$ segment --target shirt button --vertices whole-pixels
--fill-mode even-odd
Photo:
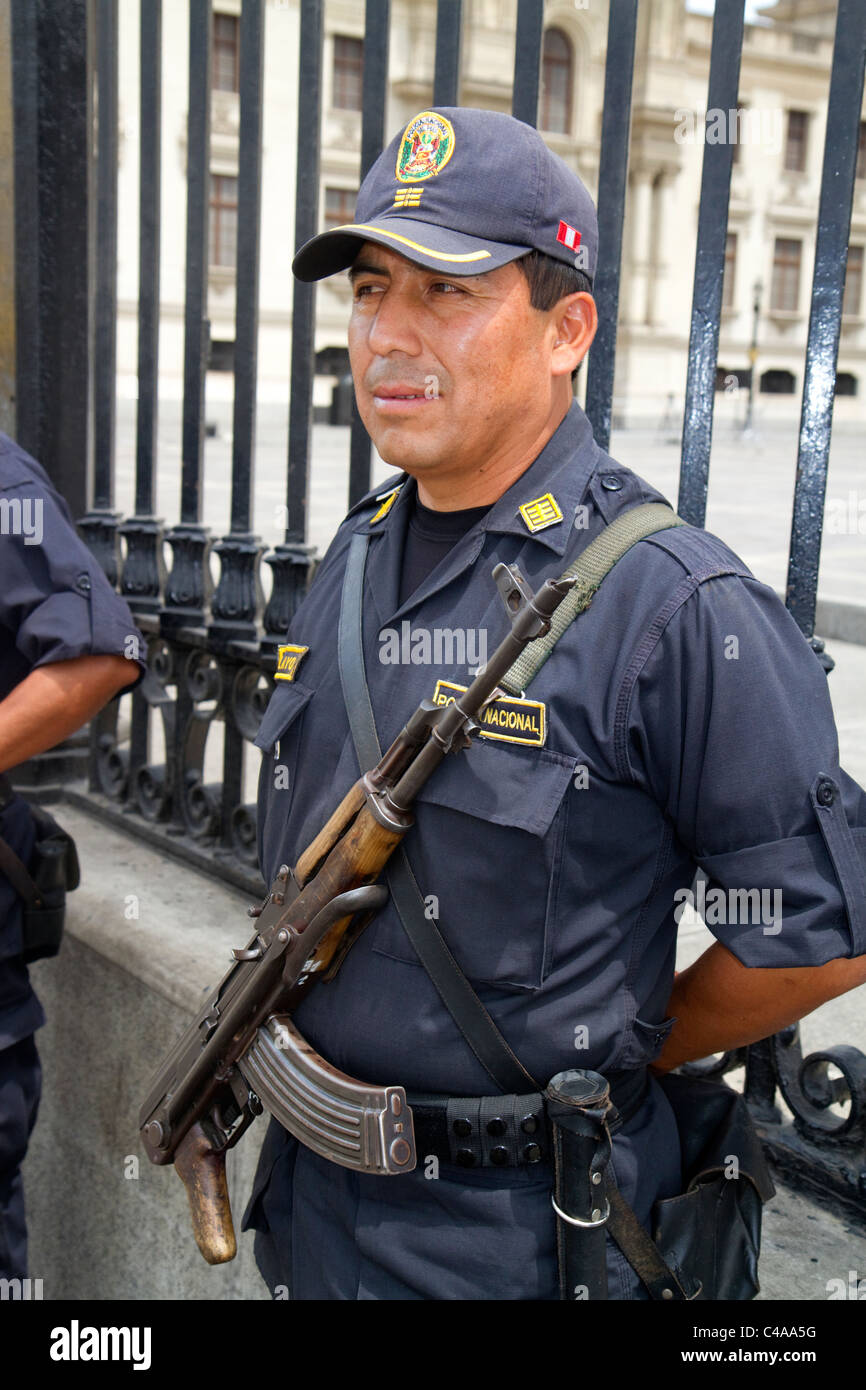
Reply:
[[[538,1162],[542,1156],[541,1150],[538,1144],[532,1143],[525,1146],[523,1152],[524,1161],[530,1164]]]
[[[827,806],[832,805],[835,799],[835,793],[833,785],[830,782],[826,781],[819,784],[817,791],[817,798],[820,804]]]
[[[476,1161],[474,1153],[468,1149],[459,1149],[455,1156],[456,1163],[460,1166],[465,1167],[471,1167],[475,1165]]]
[[[503,1119],[497,1117],[490,1120],[486,1125],[487,1133],[491,1136],[498,1137],[505,1134],[507,1127]]]
[[[459,1137],[468,1137],[471,1133],[472,1127],[468,1118],[462,1118],[454,1121],[452,1125],[453,1132]]]
[[[509,1159],[508,1149],[503,1146],[497,1146],[492,1149],[490,1153],[490,1159],[491,1163],[497,1166],[503,1166],[507,1164]]]
[[[76,586],[81,592],[86,593],[90,592],[92,587],[90,574],[84,572],[77,577]]]
[[[621,490],[623,485],[621,478],[614,474],[601,475],[601,484],[606,490],[615,491]]]
[[[520,1123],[520,1127],[523,1132],[527,1134],[531,1134],[535,1133],[538,1127],[538,1122],[535,1115],[530,1114],[523,1118]]]

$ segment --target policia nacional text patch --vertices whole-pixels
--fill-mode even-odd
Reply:
[[[300,662],[310,649],[306,646],[294,645],[284,645],[277,648],[277,664],[275,672],[275,679],[290,681],[294,680]]]
[[[488,705],[477,717],[480,735],[485,738],[533,746],[543,746],[546,736],[545,703],[503,695]],[[438,680],[433,695],[433,702],[438,705],[450,704],[466,691],[467,687],[445,680]]]

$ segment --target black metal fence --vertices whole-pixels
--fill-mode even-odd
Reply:
[[[240,21],[240,130],[233,445],[229,530],[215,542],[202,524],[204,390],[210,340],[206,315],[212,18],[210,0],[189,0],[188,182],[182,460],[178,521],[165,531],[154,513],[160,287],[161,0],[141,4],[140,226],[135,514],[125,519],[113,509],[117,235],[117,0],[12,0],[16,217],[18,438],[47,468],[79,517],[84,535],[149,638],[150,675],[133,697],[128,739],[119,740],[117,702],[94,723],[89,791],[66,793],[160,846],[257,893],[254,805],[242,801],[244,764],[271,686],[276,652],[316,560],[307,538],[314,361],[315,285],[294,285],[285,536],[268,555],[251,528],[255,451],[263,68],[264,0],[243,0]],[[789,559],[786,604],[820,652],[813,630],[836,366],[866,58],[866,8],[860,0],[838,0]],[[796,1028],[776,1037],[712,1065],[721,1073],[745,1062],[747,1091],[773,1155],[786,1170],[866,1214],[866,1057],[844,1046],[801,1059]],[[638,0],[610,0],[598,195],[600,251],[594,294],[604,311],[589,359],[586,409],[599,444],[609,444]],[[733,145],[705,141],[677,510],[698,526],[705,517]],[[324,0],[301,0],[295,245],[318,231]],[[362,178],[384,144],[390,0],[366,0],[361,153]],[[716,0],[706,110],[736,109],[744,23],[743,0]],[[528,123],[537,120],[544,15],[542,0],[518,0],[512,111]],[[432,104],[457,104],[461,56],[462,0],[438,0]],[[356,412],[351,433],[349,504],[370,487],[370,443]],[[205,744],[216,725],[223,729],[222,776],[205,782]],[[779,1124],[777,1086],[795,1115],[795,1127]],[[219,557],[219,582],[210,582],[209,551]],[[272,577],[266,603],[261,578],[263,560]]]

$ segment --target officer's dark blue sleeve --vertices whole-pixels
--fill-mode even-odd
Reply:
[[[37,496],[41,502],[41,535],[32,527],[32,535],[9,534],[2,537],[2,622],[14,636],[14,642],[25,666],[31,668],[93,654],[118,654],[138,662],[137,680],[123,689],[130,690],[144,677],[147,646],[125,601],[113,590],[95,557],[78,535],[51,488],[40,488],[33,479],[14,487],[0,489],[4,498]]]
[[[825,671],[774,590],[752,578],[717,576],[701,582],[668,621],[633,684],[625,726],[628,765],[635,780],[654,796],[674,824],[678,836],[713,883],[723,888],[779,890],[780,920],[740,911],[746,921],[706,921],[712,932],[745,966],[816,966],[838,957],[866,954],[866,792],[839,767],[837,736]]]

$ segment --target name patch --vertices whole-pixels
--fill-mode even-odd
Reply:
[[[294,680],[300,662],[310,649],[306,646],[294,645],[284,645],[277,648],[277,664],[275,672],[275,679],[290,681]]]
[[[546,737],[546,707],[544,703],[504,695],[488,705],[477,717],[480,736],[490,739],[540,747],[544,745]],[[445,705],[453,702],[466,691],[467,687],[441,679],[436,685],[433,696],[433,702],[438,705]]]

